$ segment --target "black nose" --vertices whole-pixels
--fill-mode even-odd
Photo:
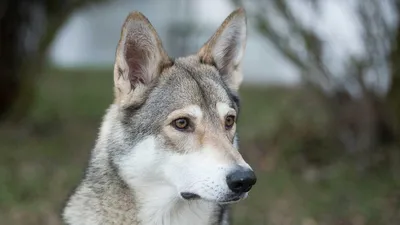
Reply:
[[[226,178],[227,184],[228,186],[233,192],[238,193],[244,193],[249,191],[256,182],[256,178],[255,174],[252,170],[241,167],[239,167],[239,168],[230,173]]]

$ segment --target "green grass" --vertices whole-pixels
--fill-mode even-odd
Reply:
[[[239,131],[243,155],[255,168],[259,179],[249,198],[235,206],[234,215],[235,224],[302,225],[324,224],[329,225],[390,225],[398,224],[400,212],[400,201],[399,182],[387,173],[375,173],[362,176],[355,171],[350,161],[343,160],[321,167],[305,164],[299,155],[305,151],[335,150],[333,146],[325,139],[328,135],[325,128],[326,116],[305,90],[276,87],[260,87],[244,86],[241,91],[242,109],[239,124]],[[49,69],[40,79],[34,108],[27,119],[18,124],[6,122],[0,128],[0,225],[12,224],[39,225],[60,224],[59,214],[64,200],[77,183],[81,176],[90,151],[93,147],[103,114],[112,100],[112,73],[103,71],[66,71]],[[324,152],[321,157],[332,158],[333,156]]]

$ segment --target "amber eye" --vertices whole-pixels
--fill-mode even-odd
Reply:
[[[189,128],[189,119],[185,118],[181,118],[174,120],[173,123],[172,123],[175,128],[179,130],[185,130]]]
[[[233,126],[235,122],[235,117],[233,116],[227,116],[225,120],[225,125],[226,129],[231,129]]]

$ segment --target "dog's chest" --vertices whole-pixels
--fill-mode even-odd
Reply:
[[[102,212],[102,222],[99,224],[116,225],[189,225],[209,225],[216,224],[217,220],[214,206],[209,203],[201,202],[187,202],[185,203],[179,204],[163,207],[165,208],[147,208],[147,206],[141,207],[139,212],[133,210],[131,211],[120,212],[112,210],[111,211],[107,210]]]
[[[193,225],[206,225],[215,224],[216,211],[218,207],[213,203],[200,200],[189,201],[183,200],[176,196],[176,190],[170,186],[158,184],[159,185],[151,185],[144,189],[137,188],[136,193],[137,216],[140,223],[140,225],[186,225],[188,224]]]
[[[159,224],[166,225],[185,225],[189,224],[194,225],[210,225],[216,223],[215,214],[215,208],[212,204],[205,202],[181,202],[171,207],[167,207],[157,210],[154,208],[142,208],[139,215],[142,220],[141,225]]]

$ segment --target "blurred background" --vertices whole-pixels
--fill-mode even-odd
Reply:
[[[159,33],[169,54],[174,57],[195,53],[211,35],[230,12],[239,6],[245,6],[248,15],[249,37],[243,68],[245,76],[241,91],[242,113],[239,122],[240,147],[243,155],[255,169],[259,179],[249,198],[234,207],[234,224],[290,225],[400,225],[400,35],[399,30],[400,1],[394,0],[178,0],[2,0],[0,7],[0,225],[60,225],[59,213],[66,198],[78,182],[95,141],[103,114],[113,98],[113,66],[115,51],[123,21],[130,11],[139,10],[149,18]]]

